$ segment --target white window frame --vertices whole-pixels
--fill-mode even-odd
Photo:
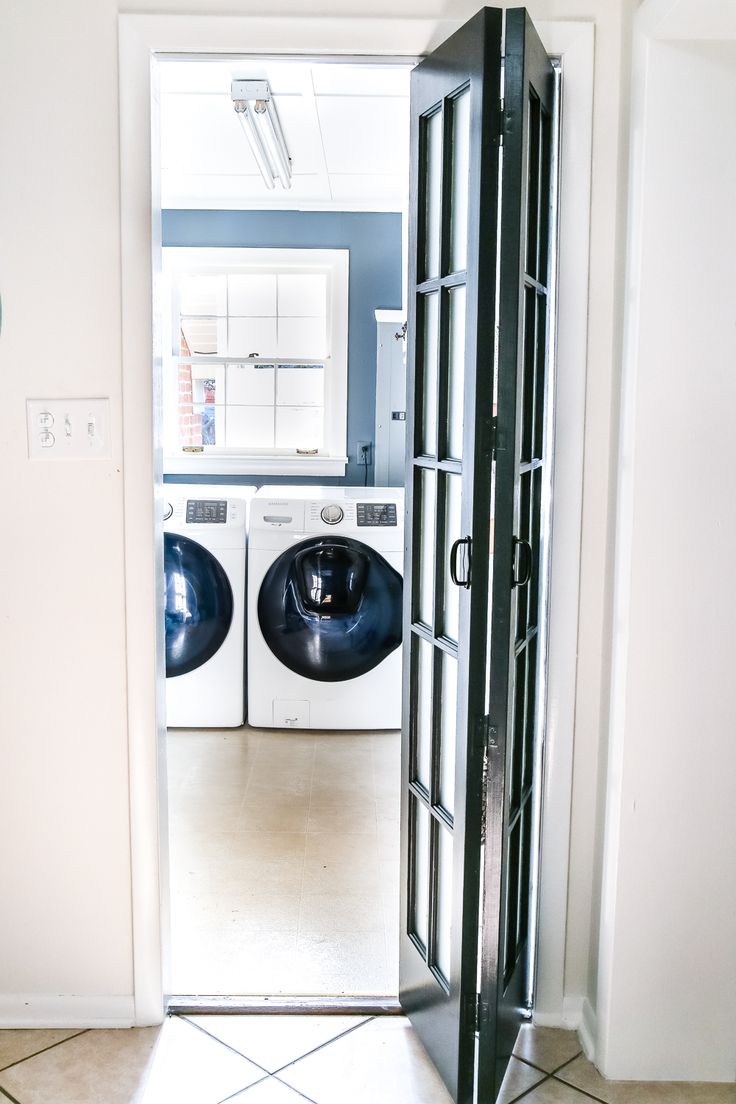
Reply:
[[[163,468],[165,474],[248,475],[310,476],[316,479],[326,476],[345,476],[347,461],[348,334],[349,250],[299,248],[181,247],[169,246],[162,249],[164,292],[173,308],[164,313],[164,414],[165,422]],[[307,359],[325,366],[324,447],[315,455],[298,454],[294,451],[272,449],[264,451],[227,448],[223,446],[205,446],[202,452],[173,452],[170,443],[177,437],[177,412],[179,349],[179,298],[176,285],[183,275],[238,274],[255,270],[270,273],[314,271],[327,275],[327,357]],[[247,363],[247,357],[195,357],[197,363]],[[278,363],[279,357],[262,357],[261,362]],[[290,364],[299,358],[289,358]]]

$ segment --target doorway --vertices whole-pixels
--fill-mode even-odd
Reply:
[[[260,997],[398,999],[400,634],[403,543],[403,470],[397,471],[379,428],[392,417],[376,403],[377,392],[396,396],[396,414],[406,414],[405,338],[399,322],[390,336],[400,355],[383,366],[376,313],[400,315],[406,280],[404,271],[409,147],[407,64],[329,59],[171,59],[158,61],[163,255],[163,438],[166,605],[168,822],[171,883],[171,990],[179,1004],[196,994],[245,1000]],[[268,577],[294,542],[310,535],[361,543],[371,575],[360,606],[377,612],[350,626],[345,650],[325,628],[340,626],[335,593],[320,598],[325,618],[313,647],[279,626],[278,585]],[[288,156],[289,178],[264,177],[251,130],[242,126],[234,88],[267,96]],[[202,561],[224,564],[233,596],[225,618]],[[249,693],[235,686],[244,656],[225,654],[246,625]],[[198,650],[208,596],[221,647]],[[236,534],[248,541],[248,583],[240,559],[225,563]],[[377,628],[392,611],[396,624],[382,650],[376,643]],[[269,491],[280,503],[261,511],[260,498]]]
[[[150,669],[140,662],[147,649],[136,652],[146,620],[141,604],[147,593],[153,597],[146,569],[147,553],[156,561],[156,546],[146,539],[137,546],[136,535],[147,533],[150,523],[133,490],[151,467],[148,461],[130,459],[126,479],[129,599],[131,739],[131,772],[134,812],[134,858],[136,873],[135,909],[137,949],[137,993],[140,1022],[146,1022],[146,1017],[161,1015],[158,976],[159,939],[148,922],[158,866],[154,846],[157,802],[155,788],[139,780],[153,775],[140,774],[140,767],[150,766],[156,757],[148,735],[156,689],[150,679]],[[124,295],[127,337],[126,364],[141,342],[140,319],[150,315],[145,293],[150,287],[150,277],[146,277],[147,253],[139,235],[140,202],[130,203],[148,189],[145,167],[146,151],[140,152],[140,127],[131,127],[132,120],[140,125],[141,89],[148,87],[147,58],[150,52],[171,50],[174,42],[189,40],[202,46],[202,21],[190,21],[189,29],[179,20],[174,38],[167,20],[127,17],[121,20],[121,57],[126,75],[134,77],[135,94],[123,96],[124,149],[139,149],[128,165],[130,179],[124,183]],[[424,53],[428,26],[418,26],[400,31],[394,21],[386,21],[382,29],[373,27],[378,41],[385,34],[382,49],[393,53],[398,40],[407,43],[407,52]],[[248,21],[229,21],[225,35],[215,19],[209,49],[218,50],[233,49],[235,24],[242,23],[239,41],[254,49],[253,24]],[[141,394],[133,386],[139,380],[134,367],[126,383],[126,404],[132,416],[126,420],[127,456],[133,456],[141,426],[135,415]],[[292,49],[314,49],[316,27],[305,25],[290,28]],[[344,42],[350,42],[350,28],[336,20],[332,30]],[[149,641],[158,635],[159,656],[162,643],[156,621],[151,616]],[[260,41],[266,51],[273,48],[274,27]],[[326,30],[322,24],[316,39],[324,50]],[[570,329],[579,342],[580,327]],[[136,272],[142,283],[130,278]]]

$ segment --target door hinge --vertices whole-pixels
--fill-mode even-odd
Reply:
[[[503,146],[506,126],[505,113],[505,102],[502,97],[499,101],[499,131],[498,142],[499,146]]]
[[[496,456],[498,436],[498,418],[494,415],[491,420],[490,441],[491,461],[495,460]]]
[[[476,1033],[480,1031],[481,1025],[487,1021],[488,1005],[488,1001],[483,1001],[480,993],[477,993],[469,998],[469,1027],[472,1032]]]

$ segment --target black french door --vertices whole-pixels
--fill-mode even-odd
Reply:
[[[529,334],[508,309],[512,297],[525,303],[526,285],[518,267],[511,276],[509,241],[529,237],[522,225],[528,198],[516,195],[501,152],[515,128],[528,128],[526,107],[512,108],[509,49],[526,49],[512,29],[526,14],[484,8],[413,71],[412,92],[409,311],[409,401],[404,639],[404,706],[402,748],[402,922],[399,999],[458,1104],[472,1104],[478,1075],[481,1101],[490,1103],[488,1069],[496,1076],[499,979],[491,976],[489,955],[483,954],[484,981],[479,989],[479,937],[481,900],[484,950],[491,932],[510,928],[501,915],[500,895],[488,888],[488,856],[498,856],[493,878],[519,862],[507,843],[506,708],[498,714],[502,698],[514,694],[512,603],[527,610],[514,621],[528,626],[539,577],[532,528],[539,529],[538,498],[516,507],[521,462],[516,445],[518,412],[532,395],[531,434],[536,432],[534,397],[538,392],[542,418],[546,344],[537,342],[542,309],[534,307],[534,382],[541,371],[539,389],[523,390]],[[476,1058],[494,1036],[491,1064]],[[533,290],[542,286],[538,245]],[[535,679],[534,662],[526,657],[525,679]],[[502,64],[506,65],[507,97],[502,105]],[[501,878],[519,887],[524,875]],[[524,482],[534,497],[535,477]],[[538,167],[537,188],[545,187]],[[530,576],[522,587],[521,570]]]
[[[485,805],[486,834],[480,993],[479,1099],[493,1100],[504,1075],[522,1020],[530,1015],[532,917],[530,905],[536,826],[539,761],[541,620],[543,495],[548,467],[547,411],[553,211],[552,167],[556,95],[554,69],[524,8],[507,11],[505,25],[504,139],[502,173],[503,210],[500,225],[500,273],[498,369],[496,385],[497,439],[495,466],[493,576],[490,625],[489,710],[493,731],[489,744],[488,783]]]

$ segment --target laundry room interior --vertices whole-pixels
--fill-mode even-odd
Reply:
[[[169,991],[175,995],[397,998],[399,962],[400,731],[402,706],[402,599],[406,406],[406,294],[410,64],[216,58],[199,60],[172,58],[159,61],[161,241],[164,273],[155,307],[162,338],[162,374],[155,414],[164,536],[168,839],[171,941]]]

